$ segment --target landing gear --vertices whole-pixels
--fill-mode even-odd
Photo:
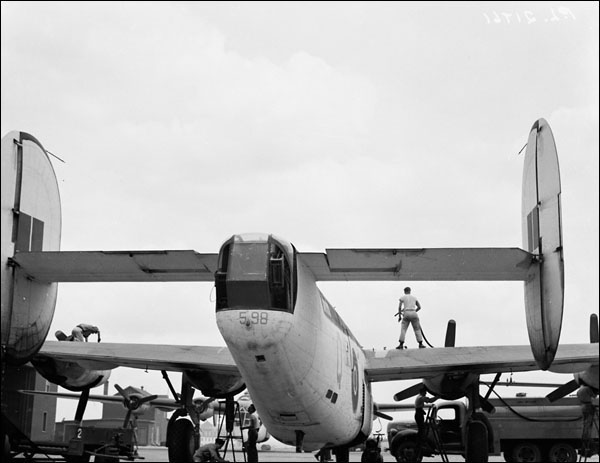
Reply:
[[[168,424],[166,437],[168,450],[169,462],[176,462],[193,461],[193,456],[196,450],[199,446],[199,426],[200,422],[198,414],[192,402],[193,390],[189,382],[182,380],[181,389],[181,394],[176,393],[168,377],[167,372],[163,370],[162,374],[170,389],[176,401],[180,403],[182,407],[176,410],[171,417]]]
[[[488,463],[488,431],[484,422],[474,419],[467,423],[465,461],[468,462],[475,462]]]
[[[333,448],[333,454],[334,454],[336,458],[336,462],[349,462],[349,447],[345,446],[339,446],[341,447],[337,447]]]
[[[296,440],[296,453],[302,453],[303,450],[304,432],[300,430],[296,430],[295,432]]]
[[[192,422],[185,418],[179,418],[174,414],[171,420],[175,419],[174,421],[170,421],[167,434],[168,448],[168,457],[170,462],[180,462],[193,461],[193,457],[195,450],[195,439],[194,426]]]

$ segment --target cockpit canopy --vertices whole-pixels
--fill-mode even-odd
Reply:
[[[216,310],[249,309],[274,310],[285,311],[293,313],[296,299],[297,287],[296,264],[296,252],[292,245],[271,235],[261,234],[235,235],[223,244],[219,254],[218,269],[215,276],[217,297]]]

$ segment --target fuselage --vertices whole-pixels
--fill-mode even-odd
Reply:
[[[216,279],[217,293],[217,325],[244,379],[249,392],[264,424],[273,436],[284,443],[295,445],[298,435],[302,436],[305,449],[310,450],[326,445],[344,445],[361,440],[370,434],[373,408],[370,387],[364,376],[364,355],[358,342],[334,309],[317,287],[314,276],[297,257],[292,245],[270,235],[235,235],[222,246]]]

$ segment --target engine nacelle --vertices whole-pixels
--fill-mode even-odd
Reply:
[[[574,374],[575,381],[580,385],[586,385],[596,390],[596,392],[599,388],[599,365],[593,365],[584,371]]]
[[[95,370],[87,369],[76,363],[63,361],[43,356],[38,356],[31,361],[37,371],[47,380],[64,388],[73,391],[81,391],[88,388],[92,388],[106,383],[110,377],[111,370]]]
[[[451,374],[438,375],[434,377],[423,379],[422,383],[430,393],[445,400],[456,400],[466,395],[468,388],[479,381],[479,375],[472,373],[453,373]]]
[[[185,380],[189,382],[193,387],[201,391],[205,396],[217,398],[224,398],[228,396],[235,395],[243,391],[246,386],[240,374],[233,375],[229,373],[218,374],[199,370],[189,370],[184,372]]]

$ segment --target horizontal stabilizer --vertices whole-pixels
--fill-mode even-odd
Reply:
[[[319,281],[408,281],[412,280],[429,281],[524,281],[527,277],[528,271],[534,263],[533,255],[519,248],[425,248],[421,249],[327,249],[325,253],[300,253],[300,259],[312,272]]]
[[[38,281],[53,282],[131,282],[164,281],[214,281],[214,276],[217,266],[218,254],[201,254],[191,250],[166,250],[164,251],[77,251],[43,252],[21,252],[16,254],[13,259],[14,264],[21,268],[28,276]]]

